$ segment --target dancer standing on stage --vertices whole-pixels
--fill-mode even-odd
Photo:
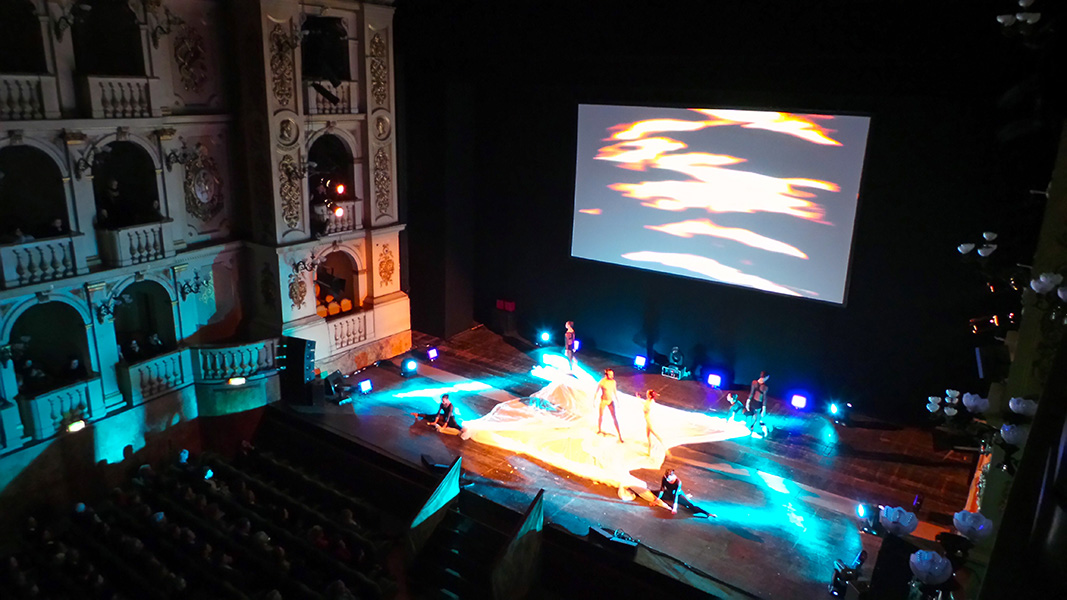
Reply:
[[[769,376],[766,371],[761,371],[760,377],[752,382],[750,389],[750,393],[745,406],[745,415],[749,418],[748,425],[750,430],[754,435],[757,424],[761,428],[763,437],[766,437],[768,432],[763,420],[765,415],[766,407],[766,396],[768,388],[767,383]]]
[[[571,372],[575,370],[576,361],[575,356],[575,339],[574,321],[567,321],[565,325],[566,326],[565,341],[565,355],[569,362]]]
[[[621,434],[621,429],[617,418],[615,406],[615,400],[617,400],[617,387],[614,378],[614,371],[611,369],[606,369],[604,378],[599,381],[597,389],[594,393],[593,400],[600,399],[598,425],[598,434],[605,434],[602,430],[602,425],[603,413],[605,408],[609,409],[618,433],[620,443],[624,443]]]
[[[705,518],[716,516],[694,504],[683,490],[681,481],[673,469],[667,469],[661,481],[661,488],[656,493],[660,505],[670,509],[673,514],[677,514],[678,505],[680,504],[692,512],[696,517]]]
[[[643,409],[646,425],[646,435],[648,442],[648,455],[651,456],[651,437],[655,436],[660,443],[665,446],[667,456],[671,455],[669,449],[660,436],[653,430],[650,413],[652,406],[658,397],[658,393],[650,389],[646,391]]]
[[[454,430],[457,434],[461,428],[455,417],[455,407],[451,402],[448,394],[444,394],[441,398],[441,402],[438,410],[435,414],[423,413],[410,413],[415,417],[425,422],[439,431],[445,430]],[[449,433],[454,433],[451,431],[446,431]]]

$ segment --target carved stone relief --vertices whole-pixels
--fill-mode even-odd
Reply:
[[[270,34],[271,52],[270,66],[272,75],[272,88],[274,96],[278,103],[287,107],[292,101],[294,93],[294,63],[289,41],[291,34],[285,31],[280,23],[275,25]]]
[[[376,151],[374,161],[374,174],[375,202],[379,217],[390,214],[391,200],[391,157],[387,147],[383,146]]]
[[[291,146],[297,142],[299,138],[299,127],[295,120],[291,118],[285,118],[279,124],[279,132],[278,136],[279,142],[283,147],[287,147]]]
[[[371,58],[370,70],[371,74],[371,94],[377,106],[387,106],[388,98],[388,81],[387,46],[381,32],[375,34],[371,40],[369,53]]]
[[[377,140],[384,141],[388,138],[391,132],[391,121],[388,115],[384,114],[380,114],[375,117],[374,124],[374,134]]]
[[[178,72],[183,86],[186,91],[199,92],[207,78],[207,71],[205,63],[205,54],[203,38],[197,29],[184,23],[180,28],[174,42],[174,57]]]
[[[280,177],[279,194],[281,199],[283,220],[290,228],[295,229],[299,227],[301,214],[300,207],[301,198],[297,165],[292,156],[287,154],[283,156],[279,163],[279,173]]]
[[[378,273],[380,277],[382,288],[391,284],[393,275],[395,270],[395,265],[392,253],[387,242],[383,245],[379,255],[378,268]]]
[[[306,282],[301,274],[291,274],[289,282],[289,296],[292,302],[292,307],[295,309],[303,308],[308,289]]]
[[[209,221],[220,212],[224,204],[220,173],[213,159],[202,144],[197,143],[192,159],[185,164],[185,178],[184,182],[185,200],[186,212],[203,222]]]

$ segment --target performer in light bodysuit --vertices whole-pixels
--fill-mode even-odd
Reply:
[[[670,452],[662,438],[653,430],[650,413],[652,406],[658,397],[658,393],[651,389],[646,391],[643,409],[646,425],[646,435],[648,442],[648,455],[651,456],[651,437],[655,436],[659,442],[665,446],[666,450],[666,455],[670,457]]]
[[[603,434],[602,427],[603,413],[605,408],[609,409],[619,437],[619,442],[623,444],[623,441],[614,403],[617,398],[617,388],[613,370],[606,368],[604,378],[599,381],[597,389],[594,393],[593,400],[595,401],[599,398],[598,434]]]

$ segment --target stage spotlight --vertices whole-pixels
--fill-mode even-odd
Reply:
[[[808,400],[806,396],[799,394],[794,394],[791,398],[791,404],[794,408],[798,409],[802,409],[806,408]]]
[[[434,347],[430,347],[432,348],[428,348],[426,352],[427,358],[431,362],[437,359],[439,355],[438,349]]]
[[[539,339],[542,344],[548,344],[551,340],[551,333],[547,331],[544,331],[539,334]]]
[[[722,376],[717,373],[711,373],[707,375],[706,381],[707,385],[713,388],[718,389],[722,386]]]
[[[401,370],[401,375],[405,377],[409,377],[415,375],[417,371],[418,365],[417,361],[409,358],[402,361]]]
[[[644,355],[639,355],[634,357],[633,365],[635,369],[642,370],[646,368],[647,364],[647,359]]]
[[[367,379],[359,382],[358,385],[358,389],[361,394],[370,394],[373,388],[371,380]]]
[[[856,511],[857,516],[863,525],[862,531],[870,534],[877,535],[880,533],[880,529],[879,518],[882,507],[880,505],[868,504],[857,504]]]

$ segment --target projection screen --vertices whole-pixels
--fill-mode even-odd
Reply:
[[[614,106],[579,104],[572,256],[837,304],[844,304],[858,195],[870,117],[723,109]]]

